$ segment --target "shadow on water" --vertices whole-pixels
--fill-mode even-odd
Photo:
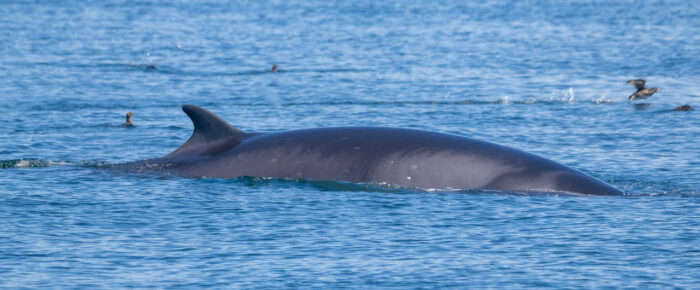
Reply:
[[[634,103],[633,106],[634,110],[637,111],[644,111],[649,110],[649,108],[653,105],[650,103]]]

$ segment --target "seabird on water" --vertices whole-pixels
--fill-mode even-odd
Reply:
[[[646,81],[647,80],[639,79],[634,79],[636,80],[631,80],[627,81],[627,84],[631,84],[634,85],[637,90],[634,94],[630,95],[628,99],[630,100],[641,99],[645,99],[661,89],[657,88],[649,88],[649,89],[645,87]]]
[[[684,105],[677,107],[674,109],[672,110],[675,111],[690,111],[694,109],[689,105],[685,104],[687,105]]]
[[[131,118],[131,117],[136,114],[133,112],[128,112],[126,115],[126,122],[120,125],[120,127],[129,127],[134,126],[132,121]]]

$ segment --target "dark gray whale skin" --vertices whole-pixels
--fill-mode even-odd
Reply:
[[[550,160],[519,150],[483,141],[448,134],[409,129],[370,127],[344,127],[308,129],[263,133],[244,133],[205,109],[192,105],[181,107],[194,123],[194,133],[187,142],[167,156],[141,161],[141,166],[171,170],[185,176],[231,178],[246,176],[343,181],[357,183],[370,183],[413,188],[436,189],[485,189],[510,191],[559,192],[589,195],[622,195],[621,191],[588,175]]]

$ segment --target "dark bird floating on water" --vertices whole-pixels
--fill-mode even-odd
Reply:
[[[637,79],[635,80],[631,80],[627,81],[627,84],[631,84],[635,86],[637,90],[634,94],[630,95],[628,99],[630,100],[641,99],[645,99],[661,89],[657,88],[651,88],[649,89],[645,87],[646,81],[646,80],[641,79]]]
[[[694,109],[691,106],[686,104],[687,105],[684,105],[674,108],[673,111],[690,111]]]
[[[276,65],[273,65],[271,71],[273,72],[277,72],[278,70],[278,65],[274,64]]]
[[[128,112],[126,115],[126,122],[120,125],[120,127],[129,127],[134,126],[131,117],[136,114],[133,112]]]

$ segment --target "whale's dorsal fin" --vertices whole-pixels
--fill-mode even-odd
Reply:
[[[204,155],[214,154],[231,148],[240,143],[239,136],[244,133],[237,129],[222,119],[211,112],[200,107],[192,105],[183,105],[182,110],[186,113],[193,123],[194,129],[192,136],[181,146],[169,155],[188,152],[197,153]]]

